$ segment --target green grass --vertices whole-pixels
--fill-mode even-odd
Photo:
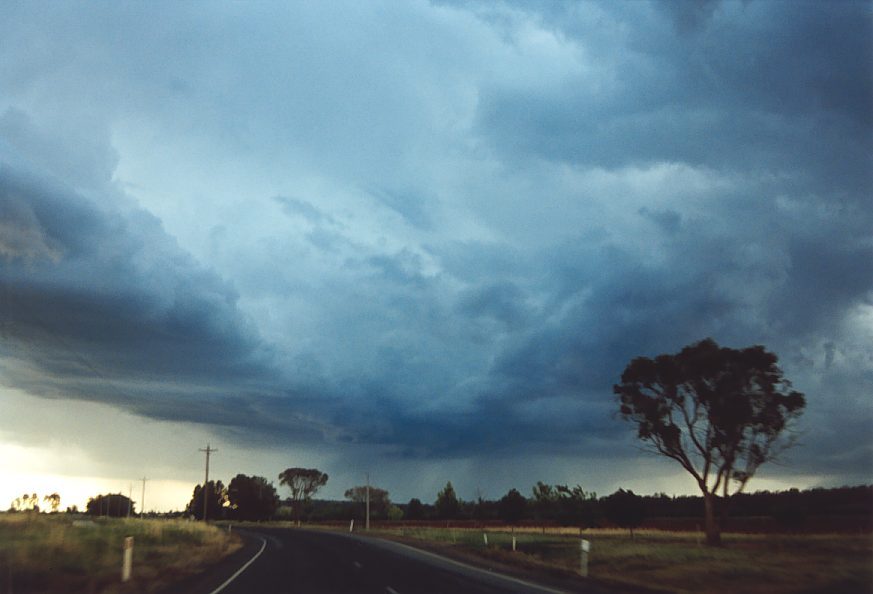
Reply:
[[[756,535],[724,534],[725,547],[714,548],[703,545],[699,534],[666,532],[653,530],[637,531],[633,541],[626,530],[587,530],[582,537],[590,541],[589,574],[592,579],[611,584],[651,587],[684,594],[761,593],[782,594],[808,592],[873,593],[873,542],[870,535]],[[483,530],[409,527],[373,532],[377,535],[398,536],[456,547],[465,553],[512,563],[536,571],[578,571],[580,559],[580,545],[578,531],[573,535],[557,531],[546,534],[536,531],[516,532],[518,552],[511,553],[512,534],[508,531],[488,531],[488,547],[484,545]]]
[[[75,518],[63,514],[53,515],[20,513],[16,514],[0,514],[0,592],[83,592],[104,594],[155,591],[173,580],[196,572],[239,548],[238,539],[215,527],[186,521],[123,519],[99,519]],[[133,579],[124,585],[120,580],[123,541],[126,536],[134,537]]]

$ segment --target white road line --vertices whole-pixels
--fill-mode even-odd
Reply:
[[[533,590],[551,594],[565,594],[564,591],[554,589],[520,579],[500,573],[474,566],[418,548],[394,541],[383,540],[383,542],[387,542],[425,556],[431,557],[450,564],[480,573],[521,585]]]
[[[386,594],[399,594],[398,592],[389,586],[390,587],[386,587]]]
[[[359,570],[362,569],[363,565],[357,561],[354,561],[353,564],[354,567]]]
[[[257,537],[262,541],[262,545],[259,551],[247,562],[244,565],[222,584],[209,594],[217,594],[223,590],[258,558],[263,552],[267,543],[266,539],[259,536]]]

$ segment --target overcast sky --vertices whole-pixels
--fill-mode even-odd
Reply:
[[[349,2],[2,4],[0,22],[0,463],[7,491],[50,490],[49,483],[123,490],[137,477],[148,476],[154,506],[183,508],[201,475],[205,443],[214,445],[213,476],[226,481],[239,472],[275,477],[288,466],[317,466],[332,476],[322,495],[338,498],[367,473],[397,501],[428,500],[450,479],[462,498],[499,497],[513,486],[527,493],[536,481],[571,483],[605,495],[622,485],[643,492],[694,492],[678,466],[641,454],[632,428],[618,420],[612,387],[631,357],[673,352],[707,336],[731,348],[762,344],[777,354],[785,374],[808,398],[799,447],[750,483],[751,489],[873,483],[873,10],[868,2]]]

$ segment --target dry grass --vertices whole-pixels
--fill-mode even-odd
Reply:
[[[86,592],[104,594],[138,592],[152,592],[165,586],[171,581],[192,574],[240,548],[239,539],[215,527],[185,521],[124,519],[75,519],[65,515],[22,514],[0,514],[0,593]],[[120,581],[123,541],[126,536],[134,536],[133,579],[124,585]]]
[[[684,594],[771,593],[775,594],[824,592],[856,593],[873,593],[873,542],[870,535],[766,535],[724,534],[725,547],[714,548],[703,545],[699,534],[644,530],[636,531],[633,541],[626,530],[585,530],[582,537],[590,541],[589,574],[595,580],[616,585],[639,586]],[[577,572],[580,559],[579,531],[551,529],[545,535],[538,529],[515,530],[518,552],[511,553],[512,534],[507,530],[488,530],[488,547],[484,545],[483,530],[440,528],[395,528],[380,532],[387,536],[399,536],[450,545],[487,558],[505,561],[517,558],[516,564],[546,572],[558,569]]]

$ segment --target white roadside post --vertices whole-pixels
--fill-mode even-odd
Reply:
[[[121,578],[122,582],[130,581],[132,569],[132,560],[134,540],[133,537],[125,537],[123,547],[123,562]]]
[[[512,537],[512,551],[515,552],[516,552],[517,548],[516,536],[514,534]]]
[[[580,574],[583,578],[588,576],[588,559],[590,548],[590,541],[583,539],[581,541],[581,551]]]
[[[350,523],[349,532],[350,533],[352,533],[354,529],[354,524],[355,520],[353,518]]]
[[[483,532],[484,545],[487,547],[488,545],[488,538],[487,533]]]

